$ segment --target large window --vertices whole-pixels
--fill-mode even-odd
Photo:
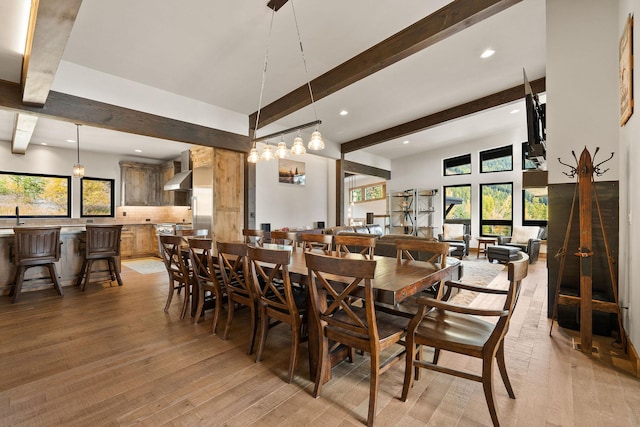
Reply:
[[[0,217],[17,217],[16,207],[19,207],[19,213],[21,217],[70,217],[71,210],[70,177],[66,176],[20,173],[0,172]]]
[[[87,178],[81,179],[81,217],[110,217],[114,216],[114,179]]]
[[[385,181],[380,183],[370,184],[352,188],[350,191],[350,201],[356,203],[367,202],[386,198],[386,185]]]
[[[471,185],[458,185],[456,186],[444,186],[444,192],[445,193],[443,210],[445,223],[460,223],[469,225],[469,230],[471,223]]]
[[[481,203],[480,208],[481,212],[480,227],[480,235],[485,236],[494,236],[499,235],[510,236],[512,233],[513,222],[512,218],[513,212],[513,183],[498,183],[494,184],[480,184]]]
[[[546,226],[548,218],[548,192],[547,187],[542,187],[538,188],[529,188],[523,190],[523,218],[522,223],[525,225]]]
[[[445,176],[458,175],[471,174],[471,155],[469,154],[460,156],[443,160],[443,173]]]
[[[513,170],[513,149],[512,145],[506,146],[480,152],[480,172],[483,173],[505,171],[509,171]]]

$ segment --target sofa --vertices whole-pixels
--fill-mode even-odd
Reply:
[[[443,226],[443,233],[438,234],[438,241],[447,242],[455,248],[451,255],[461,259],[469,254],[469,244],[470,240],[469,225],[465,224],[455,224],[445,223]]]
[[[538,258],[542,239],[545,235],[546,231],[544,227],[530,226],[515,226],[511,236],[497,236],[497,242],[499,246],[506,246],[517,247],[521,251],[527,253],[529,257],[529,263],[532,264],[536,262]]]

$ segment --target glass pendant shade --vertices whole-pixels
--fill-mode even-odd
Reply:
[[[285,143],[282,139],[278,144],[277,148],[275,152],[275,157],[279,159],[285,159],[289,157],[289,151]]]
[[[262,155],[261,153],[260,160],[263,160],[268,161],[274,159],[274,156],[272,148],[269,144],[266,144],[263,148]]]
[[[306,154],[306,149],[305,149],[303,140],[300,135],[299,133],[294,140],[292,148],[291,147],[291,152],[296,155]]]
[[[321,150],[325,148],[325,146],[320,133],[316,127],[313,133],[312,133],[310,141],[308,145],[308,149],[311,150]]]
[[[73,167],[73,177],[80,178],[82,178],[84,175],[84,166],[78,163],[75,163]]]
[[[252,148],[251,149],[247,158],[247,161],[250,163],[257,163],[260,157],[257,149],[254,144],[254,147]]]

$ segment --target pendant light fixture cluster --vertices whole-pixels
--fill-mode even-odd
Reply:
[[[275,158],[284,159],[288,158],[290,154],[299,155],[306,153],[306,149],[301,135],[301,131],[306,128],[315,127],[307,147],[311,150],[315,151],[324,149],[324,142],[319,131],[319,126],[321,122],[317,117],[317,113],[310,81],[308,75],[307,65],[305,57],[295,10],[293,0],[289,0],[292,8],[299,43],[306,76],[307,80],[307,84],[316,121],[260,137],[256,136],[259,123],[260,114],[265,83],[269,52],[269,46],[276,7],[272,7],[272,13],[267,46],[265,56],[261,87],[255,125],[253,133],[252,146],[247,158],[248,163],[256,163],[261,160],[269,161]],[[284,140],[285,135],[298,131],[294,139],[290,150]],[[277,145],[274,152],[273,148],[267,139],[280,136],[280,140]],[[256,144],[261,141],[266,141],[261,154],[259,154]]]

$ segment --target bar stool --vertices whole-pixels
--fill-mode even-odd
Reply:
[[[90,282],[90,277],[92,272],[109,272],[109,276],[111,281],[117,280],[118,285],[122,287],[122,281],[116,263],[115,257],[120,256],[120,246],[122,225],[86,225],[86,235],[85,254],[80,274],[75,285],[80,286],[82,291],[84,291],[86,284]],[[99,260],[103,260],[107,262],[107,269],[92,271],[92,266],[93,262]]]
[[[47,227],[14,227],[14,263],[17,267],[12,288],[10,294],[13,298],[13,304],[18,300],[21,292],[22,285],[25,280],[37,280],[45,277],[41,277],[29,279],[24,279],[25,271],[29,268],[38,266],[47,268],[49,275],[58,294],[62,296],[63,292],[58,277],[55,264],[60,258],[60,248],[61,244],[60,237],[60,226],[54,227],[49,226]]]

